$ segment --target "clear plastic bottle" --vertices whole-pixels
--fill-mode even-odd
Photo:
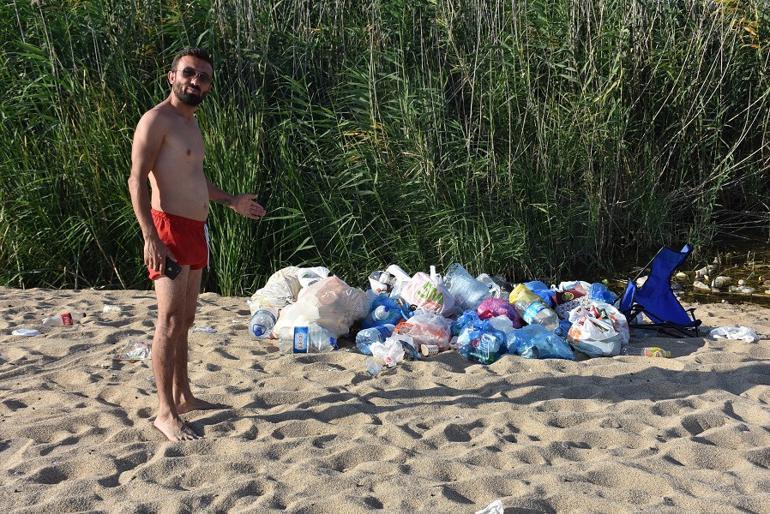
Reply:
[[[330,332],[316,323],[310,323],[306,326],[284,327],[279,334],[279,350],[284,353],[317,353],[331,351],[337,349],[337,344],[336,337]]]
[[[261,308],[253,314],[249,322],[249,331],[252,336],[258,339],[268,338],[271,336],[272,330],[276,322],[277,314],[272,309],[266,308]]]
[[[524,321],[530,324],[536,323],[542,325],[546,328],[551,331],[558,327],[559,321],[557,314],[543,303],[542,299],[523,284],[518,284],[510,294],[509,301],[513,305]]]
[[[628,346],[625,346],[620,353],[623,355],[630,355],[637,356],[652,357],[671,358],[672,355],[670,351],[663,349],[659,347],[648,347],[636,348]]]
[[[76,312],[63,312],[56,315],[47,317],[42,320],[42,325],[47,327],[52,326],[72,326],[74,325],[84,318],[84,314]]]
[[[308,353],[318,353],[332,351],[338,348],[336,337],[329,331],[323,327],[315,323],[311,323],[308,327]]]
[[[383,342],[392,335],[396,327],[392,324],[384,324],[386,325],[377,326],[364,329],[358,332],[356,339],[356,345],[360,352],[366,355],[372,355],[370,348],[370,345],[377,342]]]
[[[363,328],[369,328],[382,325],[391,324],[395,324],[404,317],[397,302],[393,299],[383,294],[379,294],[372,301],[370,314],[360,323]]]

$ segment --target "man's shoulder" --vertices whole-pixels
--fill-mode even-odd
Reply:
[[[143,128],[144,130],[165,132],[168,128],[172,126],[174,122],[173,114],[166,109],[163,104],[159,104],[154,107],[143,114],[138,123],[138,128]]]

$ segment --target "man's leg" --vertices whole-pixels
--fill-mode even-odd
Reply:
[[[176,347],[177,354],[175,361],[173,388],[173,397],[178,413],[181,414],[195,410],[212,409],[224,407],[194,397],[190,387],[188,372],[188,338],[189,330],[193,325],[195,318],[202,274],[202,269],[188,271],[189,275],[185,297],[185,329],[180,337],[179,343]]]
[[[158,413],[153,424],[159,430],[171,441],[191,440],[201,438],[180,419],[173,396],[173,380],[179,354],[178,348],[182,341],[182,334],[186,334],[186,299],[189,277],[189,267],[184,266],[181,273],[173,280],[165,276],[154,281],[158,306],[158,316],[152,348],[152,364],[159,401]]]

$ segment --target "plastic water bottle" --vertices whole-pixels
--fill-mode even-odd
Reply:
[[[276,313],[267,308],[261,308],[254,313],[249,322],[249,331],[253,337],[258,339],[269,338],[276,321]]]
[[[284,353],[318,353],[330,351],[337,349],[337,342],[336,337],[326,329],[315,323],[311,323],[306,326],[284,327],[279,334],[279,350]]]
[[[356,346],[360,352],[366,355],[373,355],[370,349],[370,345],[377,342],[383,342],[392,335],[396,327],[392,324],[384,324],[386,325],[377,326],[364,329],[358,332],[356,339]]]
[[[84,314],[75,312],[74,313],[68,312],[62,312],[62,313],[44,318],[42,322],[42,326],[72,326],[77,323],[84,318]]]
[[[399,320],[403,319],[401,309],[397,302],[386,295],[378,295],[372,302],[371,310],[369,314],[361,323],[362,328],[369,328],[389,324],[395,325]]]
[[[518,284],[511,293],[509,299],[510,303],[514,305],[515,308],[527,324],[539,324],[551,331],[555,330],[558,326],[559,320],[557,314],[551,309],[546,306],[541,298],[530,290],[523,284]]]
[[[337,339],[332,333],[323,327],[315,323],[310,323],[308,327],[308,353],[321,353],[335,350],[338,348]]]

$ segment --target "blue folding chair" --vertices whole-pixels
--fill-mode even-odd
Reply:
[[[631,327],[657,329],[664,333],[667,329],[689,337],[698,336],[698,331],[701,321],[696,319],[694,313],[694,308],[685,310],[671,290],[671,279],[676,270],[682,265],[692,250],[691,245],[685,244],[681,250],[677,252],[667,247],[662,247],[637,277],[629,280],[627,287],[620,300],[619,309],[627,318]],[[642,311],[653,323],[644,324],[632,323],[633,319]],[[636,280],[649,266],[650,272],[644,284],[640,287],[636,287]]]

